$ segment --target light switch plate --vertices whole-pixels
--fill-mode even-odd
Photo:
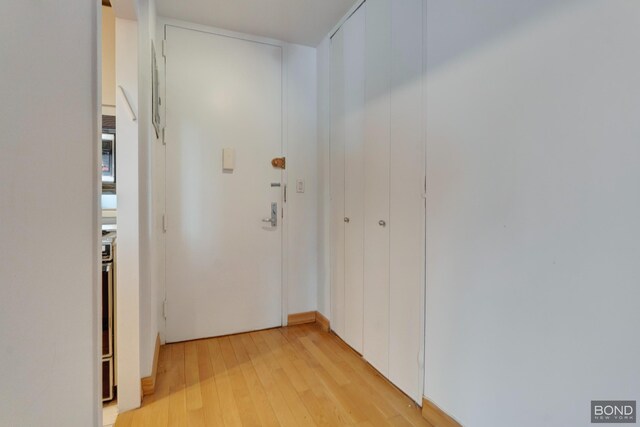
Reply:
[[[305,183],[303,179],[297,179],[296,184],[296,189],[297,193],[304,193],[305,191]]]

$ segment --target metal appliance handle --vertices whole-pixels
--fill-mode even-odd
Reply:
[[[114,346],[113,345],[113,317],[114,313],[113,306],[113,279],[112,262],[107,263],[103,264],[102,268],[107,274],[107,288],[108,300],[108,329],[109,347],[109,351],[107,355],[103,355],[103,358],[112,357],[114,353],[113,350]]]

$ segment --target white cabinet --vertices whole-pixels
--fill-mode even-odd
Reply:
[[[377,369],[416,401],[421,400],[424,306],[424,157],[422,112],[423,24],[423,0],[368,0],[345,23],[332,39],[331,111],[332,125],[331,157],[332,247],[332,329]]]
[[[368,0],[366,4],[366,41],[365,54],[366,58],[365,153],[365,236],[364,241],[365,251],[364,274],[365,279],[364,308],[364,356],[375,368],[388,377],[389,371],[389,283],[390,201],[389,197],[390,185],[390,97],[391,65],[390,57],[392,32],[390,14],[392,0]]]
[[[332,38],[332,141],[331,145],[332,175],[332,234],[335,238],[332,257],[332,318],[335,322],[334,331],[356,350],[362,354],[363,329],[363,273],[364,251],[363,243],[364,225],[364,135],[365,71],[365,20],[364,9],[360,8]]]
[[[344,340],[358,352],[363,353],[363,318],[364,252],[364,135],[365,75],[365,18],[364,9],[360,8],[345,24],[342,28],[344,32],[344,86],[345,162],[345,216],[348,220],[345,224],[345,299],[345,323]]]

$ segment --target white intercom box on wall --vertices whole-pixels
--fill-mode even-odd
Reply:
[[[223,170],[227,172],[233,171],[235,167],[235,150],[232,148],[224,148],[223,151]]]

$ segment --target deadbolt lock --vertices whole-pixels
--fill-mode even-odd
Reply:
[[[274,168],[285,169],[286,169],[286,159],[285,157],[282,157],[278,158],[274,158],[271,163]]]

